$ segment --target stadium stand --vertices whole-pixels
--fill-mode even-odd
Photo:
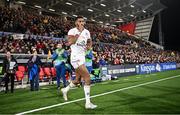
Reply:
[[[178,83],[180,70],[175,70],[180,68],[180,52],[177,51],[165,50],[163,27],[161,21],[164,17],[160,18],[160,12],[167,8],[161,2],[167,0],[0,0],[0,87],[1,99],[0,114],[45,114],[105,114],[124,114],[140,113],[149,114],[176,113],[180,112],[179,105],[178,91],[179,87]],[[85,89],[85,98],[82,98],[80,88],[73,88],[72,81],[80,74],[84,72],[78,72],[81,68],[75,71],[70,62],[70,58],[71,50],[67,38],[68,31],[75,26],[74,21],[77,16],[81,14],[85,21],[85,28],[89,30],[93,42],[92,53],[93,53],[92,60],[86,55],[87,65],[93,66],[92,72],[80,75],[81,79],[77,86]],[[15,73],[15,81],[13,78],[15,90],[14,94],[4,94],[5,88],[4,78],[7,78],[3,70],[3,60],[8,50],[17,59],[18,67]],[[56,61],[63,65],[65,72],[66,82],[57,86],[58,80],[56,80],[58,69],[54,67]],[[87,96],[97,103],[98,108],[92,111],[84,110],[83,103]],[[77,90],[68,95],[73,97],[64,103],[63,97],[64,93],[60,92],[67,85],[69,89]],[[150,42],[153,27],[157,22],[158,28],[154,34],[158,33],[159,44]],[[61,48],[57,49],[57,44],[61,44],[68,56],[67,61],[62,62]],[[56,55],[58,60],[52,58],[53,53],[59,53]],[[92,85],[92,93],[91,98],[89,91]],[[38,54],[38,62],[43,62],[35,64]],[[89,75],[88,83],[84,82]],[[8,65],[12,65],[12,61],[8,61]],[[60,82],[64,81],[61,75]],[[78,36],[82,36],[82,30]],[[155,19],[158,14],[158,20]],[[78,22],[84,22],[82,19]],[[6,70],[10,70],[9,66]],[[173,22],[167,21],[171,24]],[[31,63],[26,63],[30,61]],[[31,92],[36,90],[36,92]]]
[[[4,53],[9,49],[12,53],[23,54],[31,54],[32,48],[37,48],[38,54],[47,55],[49,51],[51,54],[54,52],[56,44],[61,43],[65,46],[66,42],[65,37],[69,29],[73,27],[72,19],[64,20],[60,17],[55,17],[43,15],[38,15],[40,14],[34,12],[30,13],[27,9],[20,9],[22,8],[15,9],[11,9],[3,7],[0,7],[0,18],[1,16],[0,25],[0,31],[2,31],[0,42],[0,53]],[[93,54],[94,52],[93,67],[96,68],[106,65],[112,65],[135,64],[145,64],[156,63],[171,62],[175,62],[180,63],[180,53],[173,51],[165,51],[161,49],[156,48],[147,42],[140,39],[138,39],[134,36],[130,34],[120,30],[116,28],[108,27],[103,26],[89,22],[85,26],[90,30],[93,42]],[[56,73],[53,67],[41,67],[39,75],[42,82],[46,78],[50,79],[56,76]],[[17,80],[20,81],[23,79],[25,72],[26,67],[22,66],[18,66],[20,67],[16,73]],[[13,35],[17,33],[23,34],[23,37],[20,39]],[[14,34],[6,34],[3,32],[14,32]],[[62,38],[60,39],[51,39],[54,37]],[[45,37],[50,37],[46,40]]]

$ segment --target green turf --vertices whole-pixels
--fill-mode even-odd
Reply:
[[[98,97],[92,98],[93,102],[98,105],[98,108],[94,110],[84,110],[84,101],[81,101],[65,105],[44,110],[32,113],[30,114],[90,114],[123,114],[127,113],[132,114],[164,114],[162,113],[175,114],[180,113],[180,84],[179,86],[180,81],[180,77],[175,78],[147,85],[125,90],[110,94]],[[2,91],[0,94],[0,114],[6,113],[9,114],[13,114],[30,110],[38,108],[52,105],[64,102],[62,98],[62,94],[58,95],[57,93],[56,86],[52,85],[53,86],[46,86],[41,88],[44,88],[36,92],[30,92],[29,89],[23,89],[15,90],[15,93],[11,94],[4,94]],[[118,82],[110,81],[102,82],[107,84],[98,83],[91,87],[91,95],[95,95],[107,92],[114,90],[144,83],[173,76],[180,75],[180,70],[174,70],[176,71],[171,71],[156,73],[149,75],[140,75],[125,77],[120,77]],[[69,101],[70,101],[84,97],[84,93],[82,88],[78,88],[70,91],[69,94]]]

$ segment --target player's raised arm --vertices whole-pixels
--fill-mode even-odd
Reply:
[[[68,44],[70,45],[75,44],[77,40],[81,34],[84,29],[84,25],[85,23],[83,17],[77,17],[75,21],[75,25],[77,30],[78,30],[78,33],[74,32],[76,31],[72,29],[68,32]]]

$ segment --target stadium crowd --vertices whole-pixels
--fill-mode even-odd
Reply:
[[[169,62],[180,62],[180,53],[178,52],[166,51],[159,49],[154,48],[154,47],[147,43],[142,41],[136,41],[132,39],[126,39],[125,43],[119,44],[112,44],[101,42],[94,42],[93,48],[94,58],[94,66],[114,64],[112,65],[129,64],[148,63]],[[2,36],[0,40],[0,53],[4,53],[9,50],[13,53],[16,53],[31,54],[32,48],[36,48],[39,55],[40,54],[48,54],[48,51],[51,51],[52,54],[56,48],[56,45],[59,43],[63,44],[64,48],[66,43],[65,41],[61,39],[62,40],[42,39],[44,38],[35,39],[30,37],[22,39],[15,39],[11,36]]]
[[[143,47],[138,46],[137,48],[132,45],[133,44],[127,45],[104,45],[96,44],[94,48],[94,49],[98,49],[95,57],[95,61],[99,62],[100,65],[113,64],[113,65],[130,64],[140,64],[147,63],[145,64],[154,63],[172,62],[180,62],[180,54],[177,52],[168,51],[164,51],[159,49],[156,49],[151,46],[147,46]]]
[[[67,31],[74,26],[74,24],[71,18],[65,19],[61,17],[50,16],[44,15],[40,15],[36,12],[31,11],[23,9],[23,10],[19,8],[20,9],[11,9],[5,8],[0,7],[0,18],[1,16],[0,25],[0,31],[11,32],[27,34],[31,34],[35,35],[44,36],[57,37],[64,38],[66,34],[67,36]],[[87,23],[86,26],[87,29],[90,30],[93,41],[98,42],[108,42],[114,43],[114,42],[118,43],[122,43],[125,42],[128,37],[127,33],[122,32],[118,29],[103,27],[97,24],[91,23]]]
[[[43,38],[34,39],[31,35],[47,36],[64,38],[67,34],[68,30],[74,26],[71,20],[66,20],[60,17],[55,17],[43,15],[38,15],[40,14],[34,12],[28,13],[31,11],[19,9],[11,9],[0,7],[0,31],[5,31],[9,32],[22,33],[29,36],[24,36],[24,39],[14,39],[14,37],[10,35],[9,36],[5,35],[1,37],[0,42],[0,53],[5,53],[7,49],[14,53],[21,53],[30,54],[33,47],[37,48],[39,54],[48,54],[48,51],[51,51],[52,54],[55,49],[57,43],[62,43],[65,47],[65,40],[41,39]],[[150,63],[169,62],[174,61],[180,63],[180,53],[176,52],[169,51],[165,51],[160,49],[157,49],[146,42],[138,39],[128,34],[117,29],[112,28],[108,27],[103,27],[97,24],[87,23],[86,26],[90,30],[92,38],[94,42],[93,48],[94,54],[94,66],[113,64],[115,65],[124,64]]]
[[[31,88],[29,89],[32,91],[39,91],[39,80],[43,81],[44,79],[50,83],[56,77],[58,90],[60,87],[60,77],[64,78],[63,79],[64,87],[66,86],[66,81],[70,76],[73,78],[73,70],[70,64],[69,48],[66,37],[69,30],[74,27],[74,23],[72,18],[65,18],[57,16],[42,15],[38,12],[34,10],[24,8],[23,11],[21,8],[15,9],[11,8],[0,7],[0,54],[6,55],[11,53],[15,53],[19,55],[24,54],[32,54],[27,64],[27,69],[24,65],[22,66],[18,66],[13,68],[14,72],[11,76],[12,81],[11,86],[11,91],[13,94],[14,88],[14,75],[17,81],[21,81],[27,73],[28,75],[28,83],[30,79]],[[100,69],[98,67],[106,65],[114,65],[137,64],[164,63],[165,62],[175,62],[180,63],[180,52],[172,51],[166,51],[155,47],[148,42],[141,39],[138,39],[134,36],[128,33],[122,31],[113,27],[111,27],[100,25],[94,22],[86,22],[86,28],[90,31],[93,42],[93,49],[89,50],[85,57],[89,59],[85,59],[90,63],[90,68],[92,68],[91,75],[91,81],[96,82],[101,81],[101,77],[99,80]],[[37,54],[47,55],[47,63],[42,64],[40,58]],[[9,77],[4,76],[6,89],[5,93],[9,92],[8,91],[8,87]],[[53,65],[58,64],[58,61],[64,61],[59,65],[54,67]],[[52,63],[50,62],[50,64],[48,60],[50,58],[52,59]],[[8,73],[8,71],[3,71],[3,73]],[[63,75],[59,73],[64,72]],[[66,57],[62,57],[66,54]],[[93,57],[92,55],[92,51],[93,50]],[[12,58],[7,58],[8,60]],[[4,65],[4,59],[3,62]]]
[[[65,24],[62,18],[49,16],[40,15],[34,11],[22,9],[21,8],[15,9],[11,9],[3,7],[0,7],[0,18],[1,16],[0,25],[0,30],[3,31],[11,32],[32,34],[36,35],[47,36],[60,37],[64,37],[64,36],[70,28],[69,20],[68,22],[67,20]]]

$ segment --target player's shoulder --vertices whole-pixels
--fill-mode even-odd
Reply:
[[[89,30],[85,29],[84,30],[84,31],[89,32]]]
[[[68,35],[75,35],[76,31],[77,31],[76,28],[73,28],[68,31]]]
[[[89,30],[85,29],[84,30],[86,34],[90,34]]]
[[[78,29],[75,28],[73,28],[68,31],[76,31]]]

